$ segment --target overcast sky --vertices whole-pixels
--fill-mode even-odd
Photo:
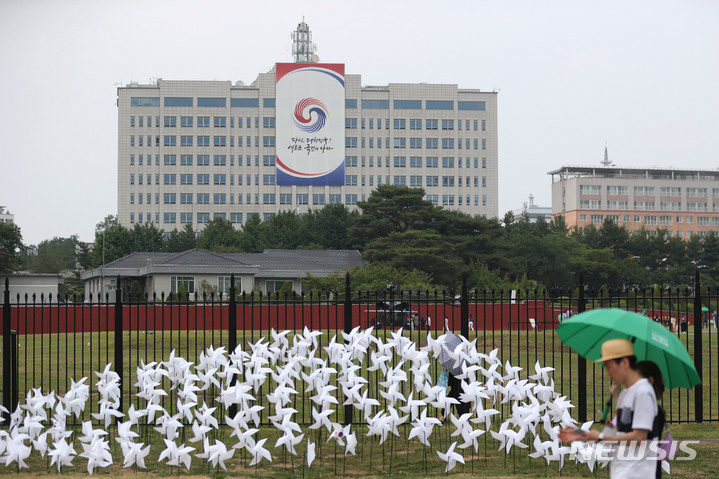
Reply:
[[[565,165],[599,165],[607,143],[611,161],[620,166],[714,169],[719,167],[719,1],[584,1],[306,1],[132,0],[114,1],[0,0],[0,204],[10,208],[27,244],[78,234],[81,240],[92,241],[96,222],[117,211],[117,128],[116,87],[134,81],[147,84],[152,79],[254,81],[258,73],[270,71],[274,63],[292,61],[290,34],[305,16],[322,62],[346,63],[347,74],[361,74],[364,86],[394,83],[457,83],[459,87],[498,91],[500,215],[521,207],[531,193],[539,206],[550,206],[551,171]]]

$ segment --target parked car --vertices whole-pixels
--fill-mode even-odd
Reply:
[[[390,328],[401,327],[407,329],[414,329],[418,326],[413,319],[415,315],[416,311],[412,310],[410,304],[405,301],[379,301],[376,305],[377,309],[367,310],[370,314],[369,325],[378,328],[392,327]]]

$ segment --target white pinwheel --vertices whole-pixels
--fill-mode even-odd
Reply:
[[[191,465],[191,457],[190,453],[196,449],[193,447],[187,446],[183,443],[182,445],[178,446],[174,440],[164,439],[166,447],[161,453],[158,459],[160,463],[163,459],[167,459],[167,464],[173,466],[180,466],[180,464],[186,465],[185,466],[188,471]]]
[[[272,463],[272,458],[269,451],[263,447],[267,439],[265,438],[256,442],[252,447],[248,448],[249,453],[251,454],[253,458],[249,465],[249,466],[253,466],[259,464],[263,458]]]
[[[453,442],[445,454],[437,450],[437,453],[441,460],[446,461],[447,465],[445,469],[445,473],[447,473],[455,467],[458,462],[464,464],[465,462],[463,456],[459,454],[454,450],[458,442]]]
[[[57,469],[60,473],[63,466],[72,466],[72,461],[76,454],[76,452],[73,447],[72,443],[67,443],[64,438],[54,442],[53,448],[48,451],[48,455],[51,459],[50,466],[57,464]]]
[[[29,468],[25,462],[25,461],[30,455],[32,448],[24,443],[29,440],[28,434],[20,432],[17,427],[11,429],[11,432],[6,436],[5,449],[5,454],[0,459],[5,461],[5,465],[8,466],[13,462],[17,462],[19,468]]]
[[[149,453],[152,446],[148,445],[145,448],[143,443],[126,442],[122,446],[124,459],[123,462],[123,467],[130,467],[134,465],[140,468],[146,469],[145,460]]]
[[[235,449],[231,448],[229,451],[225,444],[219,440],[215,440],[214,444],[206,448],[206,452],[208,455],[208,461],[215,467],[220,466],[223,470],[227,471],[225,462],[234,456]]]
[[[315,458],[315,443],[311,442],[308,438],[307,453],[307,467],[310,467]]]
[[[441,421],[434,417],[427,417],[427,408],[424,408],[419,417],[412,423],[413,427],[408,436],[408,441],[415,437],[423,444],[426,446],[430,446],[429,438],[432,433],[433,426],[440,425]]]

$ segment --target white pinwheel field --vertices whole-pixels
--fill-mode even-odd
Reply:
[[[557,440],[558,428],[576,424],[571,414],[572,403],[555,391],[550,369],[537,362],[528,376],[522,368],[500,360],[498,350],[480,351],[476,343],[461,337],[450,353],[460,370],[461,400],[469,405],[469,412],[458,417],[452,412],[457,401],[433,381],[440,355],[447,352],[444,335],[434,338],[428,333],[425,347],[419,347],[399,330],[382,339],[369,330],[356,329],[322,342],[322,333],[305,329],[300,333],[271,330],[269,341],[264,337],[232,351],[211,347],[200,353],[195,364],[173,351],[163,361],[141,362],[136,369],[134,397],[124,412],[120,412],[121,380],[110,364],[96,374],[96,405],[89,404],[91,394],[86,378],[71,381],[71,388],[63,395],[32,389],[11,417],[8,431],[0,430],[0,462],[24,468],[33,449],[48,458],[46,464],[60,471],[83,466],[90,472],[113,465],[150,469],[156,461],[188,469],[199,463],[211,468],[254,467],[282,456],[283,460],[297,456],[302,467],[311,467],[325,456],[347,456],[376,447],[390,448],[390,461],[394,445],[401,440],[435,450],[438,458],[446,462],[442,469],[449,472],[478,452],[480,438],[509,454],[511,450],[547,464],[556,463],[560,470],[571,451]],[[94,421],[83,421],[81,431],[66,425],[86,416],[88,409]],[[347,406],[354,411],[353,425],[340,424]],[[573,459],[595,468],[595,459],[576,454]]]

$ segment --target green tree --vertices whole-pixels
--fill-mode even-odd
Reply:
[[[350,271],[351,289],[354,291],[385,291],[386,287],[391,283],[395,287],[397,291],[423,291],[434,290],[435,286],[431,280],[430,275],[425,272],[417,270],[406,270],[399,268],[395,268],[385,263],[368,262],[365,266],[358,267]]]
[[[343,249],[348,247],[348,241],[350,228],[359,219],[359,213],[355,211],[351,211],[343,204],[338,203],[327,205],[319,210],[314,210],[303,216],[306,221],[306,234],[309,239],[309,244],[316,245],[321,248],[328,249]]]
[[[702,246],[698,266],[702,274],[701,280],[703,285],[715,287],[719,285],[719,236],[713,231],[706,236],[702,238]]]
[[[200,300],[205,300],[209,301],[211,298],[220,299],[217,297],[219,290],[217,285],[210,284],[207,280],[203,279],[200,283],[200,285],[196,293],[196,297]]]
[[[133,281],[130,288],[129,294],[129,298],[130,302],[134,302],[137,303],[145,301],[145,294],[142,288],[137,281]]]
[[[408,230],[403,232],[395,232],[384,237],[378,238],[369,243],[365,249],[364,256],[366,260],[385,263],[396,269],[408,271],[418,270],[429,274],[436,284],[451,288],[456,287],[461,281],[461,276],[464,269],[461,259],[454,252],[453,245],[441,235],[433,231]]]
[[[111,227],[119,225],[118,224],[117,216],[110,214],[105,217],[102,221],[96,224],[96,230],[105,230]]]
[[[131,231],[131,247],[133,252],[159,252],[165,250],[164,231],[155,227],[154,223],[146,223],[142,224],[136,223]]]
[[[293,289],[292,282],[287,281],[283,283],[281,288],[271,295],[271,298],[281,301],[285,299],[291,299],[295,297],[295,293]]]
[[[189,295],[185,286],[184,282],[179,282],[177,294],[177,301],[188,301],[189,299]]]
[[[562,234],[566,236],[569,232],[564,215],[555,215],[551,221],[550,228],[553,233]]]
[[[92,263],[92,267],[98,267],[128,255],[134,251],[131,231],[123,225],[113,225],[103,231],[96,231],[95,238],[95,243],[92,249],[91,257]]]
[[[239,237],[239,247],[241,252],[256,253],[264,252],[265,246],[265,225],[260,219],[259,214],[256,213],[251,215],[245,223]]]
[[[51,240],[45,240],[38,244],[36,249],[37,254],[29,257],[27,268],[34,273],[43,273],[58,274],[64,271],[76,270],[77,237],[73,236],[69,238],[56,237]]]
[[[198,248],[215,252],[235,252],[239,251],[239,244],[240,234],[234,228],[233,224],[229,221],[220,217],[216,217],[205,225],[201,235],[197,240],[196,244]]]
[[[477,263],[470,265],[468,272],[468,287],[475,290],[480,297],[483,291],[502,290],[506,291],[513,288],[513,282],[507,278],[507,276],[497,269],[492,269],[485,263]]]
[[[485,262],[495,265],[501,264],[497,259],[501,254],[500,240],[503,233],[503,228],[496,218],[488,219],[480,216],[474,217],[457,211],[440,209],[435,219],[427,227],[446,238],[452,246],[454,251],[465,265],[469,265],[478,262]]]
[[[87,243],[78,241],[77,246],[77,250],[76,259],[79,269],[84,271],[92,267],[92,245]]]
[[[22,263],[21,252],[23,248],[21,229],[14,223],[0,223],[0,274],[8,274],[14,272]]]
[[[187,223],[183,229],[181,230],[174,229],[169,235],[165,245],[165,251],[172,252],[181,252],[193,249],[196,247],[197,237],[191,223]]]
[[[273,216],[271,219],[265,222],[264,232],[267,239],[266,247],[276,249],[297,249],[299,246],[309,244],[309,238],[305,235],[306,227],[306,223],[293,211],[282,211]]]
[[[425,191],[420,188],[410,188],[405,186],[389,185],[379,185],[370,195],[366,201],[362,201],[357,204],[362,213],[350,231],[350,248],[363,249],[364,245],[377,238],[384,237],[394,232],[405,232],[411,229],[424,229],[423,224],[431,223],[434,218],[439,214],[436,207],[424,199]]]
[[[341,273],[337,272],[324,277],[315,276],[309,273],[301,280],[303,291],[313,294],[313,298],[317,296],[317,294],[323,295],[328,292],[344,292],[345,278],[345,273]]]

